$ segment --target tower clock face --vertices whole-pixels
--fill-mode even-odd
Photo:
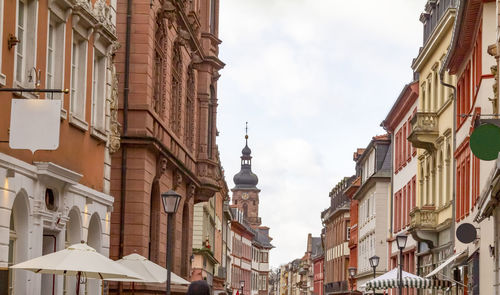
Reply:
[[[249,197],[248,193],[244,193],[243,192],[242,197],[243,200],[247,200]]]

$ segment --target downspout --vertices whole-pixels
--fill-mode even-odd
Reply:
[[[129,85],[130,61],[131,26],[132,10],[132,0],[127,0],[126,36],[125,53],[125,63],[124,84],[123,107],[123,127],[122,136],[126,136],[128,131],[128,107]],[[121,145],[122,149],[121,178],[120,203],[120,225],[119,248],[119,258],[122,258],[124,254],[124,234],[125,212],[126,197],[127,169],[127,151],[126,144],[122,141]],[[122,283],[119,283],[120,294],[122,290]]]
[[[457,110],[456,99],[457,91],[456,87],[448,83],[444,82],[444,68],[442,68],[439,73],[441,85],[452,89],[453,91],[452,104],[453,102],[453,130],[452,134],[453,138],[453,144],[452,155],[450,155],[450,159],[453,163],[452,168],[452,175],[453,179],[452,184],[452,217],[450,229],[450,237],[451,241],[452,249],[454,249],[455,243],[455,238],[454,240],[455,233],[456,203],[455,195],[456,193],[456,161],[454,160],[454,156],[456,149],[456,134],[455,134],[457,122]]]

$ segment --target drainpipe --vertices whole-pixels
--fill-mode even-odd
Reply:
[[[132,0],[127,0],[126,34],[125,57],[124,89],[123,104],[123,135],[126,136],[128,129],[128,100],[129,90],[130,56],[131,30],[132,6]],[[122,258],[124,254],[124,233],[125,211],[126,198],[127,166],[127,149],[122,140],[122,152],[121,175],[120,204],[120,225],[119,248],[119,258]],[[119,292],[121,295],[123,286],[121,282],[119,284]]]
[[[455,232],[455,223],[456,213],[455,209],[456,205],[456,201],[455,197],[456,191],[456,161],[454,160],[454,156],[456,149],[456,134],[455,134],[457,122],[457,110],[456,99],[457,91],[456,87],[448,83],[444,82],[444,68],[441,68],[439,73],[440,79],[440,84],[453,90],[452,104],[453,102],[453,130],[452,134],[453,138],[453,144],[452,155],[450,155],[450,159],[453,163],[452,168],[452,174],[453,178],[452,185],[452,219],[450,229],[450,235],[452,248],[454,249],[455,243],[455,238],[454,240]]]

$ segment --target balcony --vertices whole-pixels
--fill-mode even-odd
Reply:
[[[214,196],[214,194],[220,190],[220,187],[218,181],[219,176],[218,173],[218,167],[217,163],[211,160],[199,160],[196,167],[197,173],[198,178],[200,182],[200,187],[196,195],[195,199],[195,203],[203,202],[207,201]]]
[[[437,243],[437,238],[438,214],[436,211],[434,206],[423,206],[422,208],[418,207],[414,209],[410,212],[410,219],[411,219],[409,231],[416,240],[421,242],[425,242],[429,244],[430,248],[433,248]]]
[[[427,150],[431,152],[435,150],[435,142],[439,135],[438,122],[438,117],[436,113],[422,112],[417,112],[411,121],[412,126],[412,130],[407,139],[412,143],[414,147],[418,148],[422,148]]]

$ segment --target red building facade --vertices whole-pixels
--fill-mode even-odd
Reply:
[[[329,195],[331,204],[329,208],[322,213],[322,220],[325,226],[325,234],[324,238],[325,250],[325,263],[324,277],[325,294],[349,294],[348,277],[348,272],[350,252],[348,245],[349,239],[350,217],[350,198],[346,195],[346,191],[352,183],[355,177],[344,177],[332,190]]]
[[[167,217],[163,210],[160,194],[172,189],[182,196],[179,208],[173,219],[173,264],[172,271],[186,279],[190,279],[193,231],[193,205],[208,200],[221,189],[217,181],[220,176],[218,167],[216,139],[217,127],[217,81],[220,76],[218,72],[224,65],[218,58],[218,47],[221,42],[218,38],[218,0],[208,1],[140,1],[133,4],[123,0],[118,0],[117,29],[119,40],[123,45],[116,54],[116,62],[119,85],[119,118],[122,130],[121,149],[112,157],[111,192],[115,199],[114,210],[111,216],[111,239],[110,256],[114,259],[136,252],[163,266],[165,262]],[[152,293],[162,290],[165,286],[138,286]]]
[[[314,286],[313,289],[313,294],[318,295],[324,295],[324,255],[323,251],[317,255],[312,257],[313,267],[313,274],[314,272],[313,281]]]

